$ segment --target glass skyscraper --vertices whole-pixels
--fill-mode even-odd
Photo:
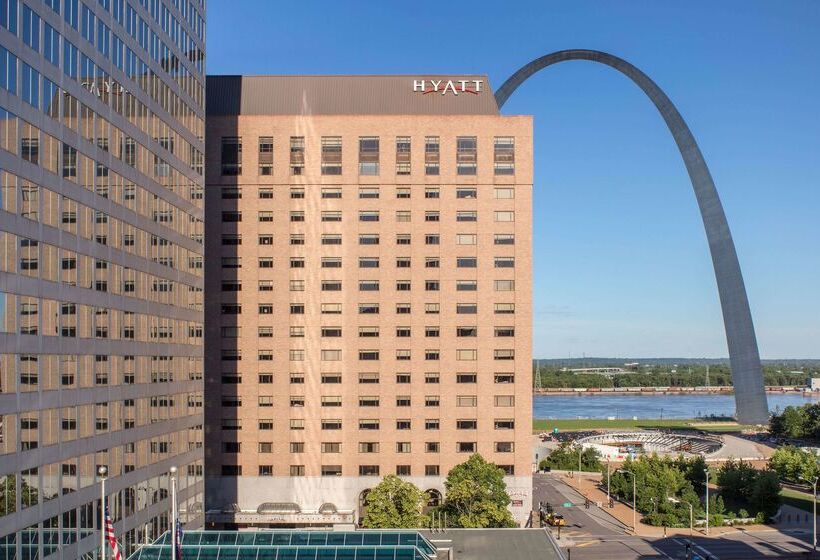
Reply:
[[[126,556],[140,543],[156,537],[170,526],[170,467],[177,466],[181,520],[191,528],[203,525],[203,480],[203,200],[205,0],[0,0],[0,557],[5,558],[79,558],[98,554],[100,513],[99,466],[107,467],[108,507]]]

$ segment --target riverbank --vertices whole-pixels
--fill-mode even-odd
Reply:
[[[731,395],[733,391],[733,386],[717,386],[671,387],[623,387],[615,388],[611,387],[601,388],[550,388],[534,389],[532,394],[549,396],[570,395],[639,395],[645,394],[652,395],[716,394]],[[765,389],[768,394],[796,394],[814,394],[802,386],[767,386]]]
[[[755,428],[751,426],[743,425],[731,420],[722,420],[712,421],[701,419],[692,418],[688,419],[640,419],[636,420],[630,419],[533,419],[533,433],[550,432],[557,428],[559,432],[612,429],[682,429],[701,430],[714,433],[735,433]]]

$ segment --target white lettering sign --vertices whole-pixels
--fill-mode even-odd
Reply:
[[[437,93],[444,96],[448,91],[457,96],[462,93],[468,93],[476,95],[482,91],[483,80],[447,80],[439,79],[437,80],[413,79],[413,91],[424,94]]]

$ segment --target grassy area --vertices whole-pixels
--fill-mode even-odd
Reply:
[[[551,432],[555,427],[562,431],[572,431],[606,429],[633,429],[660,428],[695,429],[718,433],[729,433],[741,431],[748,427],[731,421],[720,421],[710,422],[698,419],[641,419],[637,420],[627,419],[608,420],[604,419],[562,419],[558,420],[544,419],[534,419],[533,425],[534,432],[538,433],[546,431]]]
[[[808,512],[812,512],[812,495],[789,488],[783,488],[780,493],[783,505],[789,505],[803,510]]]

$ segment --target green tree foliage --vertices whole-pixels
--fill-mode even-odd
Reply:
[[[561,443],[559,447],[551,452],[548,456],[539,463],[539,468],[543,469],[547,468],[558,470],[562,470],[577,471],[579,464],[579,445],[574,445],[568,441]],[[589,447],[581,451],[581,471],[596,472],[601,470],[602,466],[600,459],[601,456],[597,449]]]
[[[817,463],[817,456],[813,453],[806,451],[794,446],[786,445],[778,448],[771,457],[769,463],[769,468],[777,473],[778,477],[783,480],[797,484],[804,483],[803,480],[810,481],[815,477],[820,476],[820,468]]]
[[[789,406],[780,414],[773,415],[770,424],[770,432],[774,435],[781,437],[792,438],[805,438],[820,439],[820,404],[809,404],[801,406]]]
[[[516,523],[507,507],[511,503],[504,480],[504,471],[492,463],[487,462],[480,454],[474,454],[465,462],[456,466],[449,472],[444,484],[446,491],[445,498],[440,510],[447,513],[448,523],[451,527],[473,528],[492,528],[515,527]]]
[[[0,480],[0,515],[7,515],[16,511],[16,477],[13,475],[8,475]],[[21,480],[21,503],[26,506],[37,504],[39,495],[37,488],[31,487],[25,480]]]
[[[681,527],[689,525],[689,509],[686,503],[692,504],[696,517],[701,510],[701,504],[691,482],[686,475],[687,471],[680,467],[686,460],[652,456],[640,456],[637,460],[627,459],[620,470],[611,475],[611,492],[628,503],[632,503],[633,476],[620,471],[630,471],[636,475],[637,505],[638,512],[645,515],[644,521],[650,524]],[[680,503],[674,503],[669,500],[670,497],[677,499]]]
[[[366,498],[366,514],[361,524],[366,528],[419,528],[427,525],[427,518],[423,513],[423,508],[428,498],[426,493],[420,490],[410,482],[405,481],[394,475],[388,475],[374,488],[369,492]]]
[[[761,513],[767,518],[775,514],[780,504],[780,485],[776,472],[758,470],[742,460],[738,461],[729,460],[718,470],[717,483],[721,494],[731,507],[741,507],[756,514]]]

